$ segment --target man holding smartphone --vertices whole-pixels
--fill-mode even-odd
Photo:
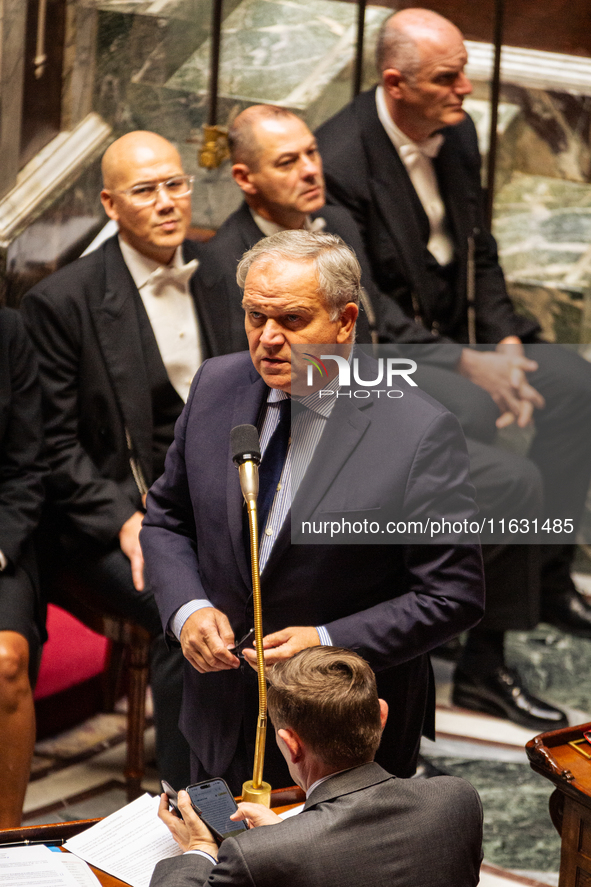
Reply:
[[[294,780],[307,793],[303,812],[284,821],[263,805],[240,803],[234,821],[250,820],[251,829],[240,836],[227,838],[220,847],[193,809],[187,793],[178,793],[183,822],[169,812],[167,795],[162,796],[159,815],[185,853],[158,863],[149,887],[196,887],[206,882],[212,887],[231,884],[235,887],[275,887],[282,882],[296,887],[347,887],[358,883],[361,872],[368,884],[411,887],[448,887],[453,884],[469,887],[478,883],[482,850],[482,808],[476,790],[462,779],[445,776],[424,780],[399,780],[373,762],[389,708],[378,696],[374,674],[368,664],[352,651],[331,647],[309,648],[275,665],[269,672],[268,704],[278,746]]]

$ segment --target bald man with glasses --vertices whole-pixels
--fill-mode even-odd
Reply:
[[[92,252],[44,280],[29,292],[23,302],[26,322],[39,357],[50,465],[49,502],[44,523],[42,569],[49,581],[62,566],[74,571],[98,598],[146,627],[154,636],[151,669],[157,731],[157,755],[160,773],[177,788],[186,785],[189,773],[188,748],[177,727],[181,687],[181,653],[167,650],[153,596],[144,590],[143,561],[138,539],[147,489],[162,472],[175,423],[182,410],[193,376],[203,359],[212,355],[207,319],[200,313],[192,283],[197,253],[196,245],[185,239],[191,216],[192,176],[185,175],[178,152],[170,142],[151,132],[128,132],[109,147],[102,160],[103,184],[101,198],[106,214],[118,224],[119,233]]]

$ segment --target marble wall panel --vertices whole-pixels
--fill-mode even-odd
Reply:
[[[26,4],[19,0],[0,0],[0,155],[2,159],[0,166],[0,197],[12,188],[18,171],[20,144],[20,125],[23,89],[24,53],[24,39],[26,23]]]
[[[79,255],[106,221],[99,197],[101,186],[100,162],[97,158],[79,177],[74,186],[64,192],[35,219],[3,252],[5,271],[3,283],[4,296],[8,305],[17,306],[22,296],[29,288],[49,274],[71,261]]]
[[[220,92],[225,96],[251,102],[271,102],[305,110],[333,80],[353,57],[355,34],[356,9],[354,5],[336,0],[301,0],[297,3],[286,3],[279,0],[244,0],[224,21],[220,81]],[[209,66],[209,44],[207,40],[166,84],[171,88],[195,92],[207,90]],[[369,6],[366,15],[369,42],[383,18],[390,13],[388,9]]]
[[[64,57],[62,110],[62,129],[71,130],[93,110],[94,86],[95,82],[98,14],[94,8],[82,4],[75,0],[69,0],[67,10]]]

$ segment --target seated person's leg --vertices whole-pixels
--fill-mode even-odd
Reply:
[[[459,706],[499,715],[538,732],[567,726],[564,713],[530,694],[520,676],[506,665],[504,653],[504,635],[507,630],[526,630],[536,626],[539,616],[539,594],[540,578],[539,545],[515,545],[509,533],[506,544],[483,545],[487,595],[486,612],[480,624],[470,631],[454,676],[453,702]],[[538,469],[530,460],[513,453],[469,439],[468,444],[471,463],[471,477],[477,492],[477,502],[484,518],[494,514],[495,520],[519,517],[535,518],[540,514],[542,506],[542,482]]]
[[[528,355],[538,362],[539,369],[530,375],[530,381],[545,397],[546,407],[535,413],[536,433],[529,456],[538,466],[544,481],[544,518],[548,518],[552,527],[555,521],[571,517],[576,532],[588,491],[591,472],[591,364],[569,349],[553,345],[540,345],[526,348]],[[548,542],[562,543],[542,545],[541,595],[543,620],[580,636],[591,637],[591,607],[576,591],[570,575],[575,549],[575,532],[569,538],[548,537]]]
[[[183,658],[180,647],[167,648],[163,636],[160,617],[153,595],[146,591],[138,592],[133,585],[130,563],[117,544],[107,548],[87,539],[76,539],[63,554],[63,562],[92,592],[97,602],[145,627],[154,637],[150,655],[151,677],[156,733],[157,759],[160,776],[176,788],[185,787],[189,782],[189,748],[178,727],[182,690],[182,670]]]
[[[35,738],[35,716],[32,690],[29,672],[34,672],[39,649],[39,632],[35,622],[35,596],[32,585],[26,572],[19,568],[15,572],[0,574],[0,771],[4,776],[3,790],[0,794],[0,828],[14,828],[20,825],[23,802],[28,781]]]
[[[425,365],[420,362],[420,350],[418,350],[418,367],[412,378],[421,388],[449,409],[459,420],[466,437],[485,443],[493,443],[497,435],[496,420],[500,414],[498,408],[488,393],[458,373],[435,366]]]
[[[529,380],[544,397],[546,404],[544,409],[535,411],[536,433],[529,456],[538,466],[544,480],[545,490],[545,515],[551,519],[569,517],[578,525],[584,504],[591,474],[591,364],[575,353],[563,347],[551,345],[536,345],[527,349],[528,355],[538,362],[539,369],[530,374]]]

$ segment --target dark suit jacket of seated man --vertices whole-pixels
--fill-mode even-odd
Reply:
[[[208,831],[192,810],[186,794],[181,793],[179,800],[185,822],[169,814],[166,796],[161,797],[160,815],[184,851],[194,851],[158,863],[150,887],[196,887],[200,885],[246,887],[346,887],[362,880],[377,887],[466,887],[478,884],[482,841],[482,808],[476,791],[464,780],[446,776],[423,780],[399,780],[371,761],[388,708],[378,697],[373,676],[368,664],[351,651],[328,647],[307,649],[270,669],[269,712],[275,726],[277,741],[289,765],[293,779],[308,793],[303,811],[283,822],[271,811],[257,804],[240,804],[235,819],[249,819],[251,830],[224,840],[218,851]],[[297,703],[301,717],[293,716],[293,702]],[[314,691],[325,694],[319,705]],[[314,678],[311,689],[306,679]],[[309,729],[313,717],[316,729]]]
[[[237,794],[252,765],[257,705],[256,674],[227,651],[253,624],[251,578],[243,527],[242,495],[230,451],[230,431],[235,425],[259,423],[263,441],[279,403],[291,390],[291,345],[319,342],[351,344],[361,270],[350,250],[334,236],[297,231],[279,233],[257,244],[244,259],[246,326],[251,352],[205,361],[195,380],[161,479],[152,487],[141,536],[148,584],[154,593],[167,631],[181,609],[196,601],[204,608],[192,613],[178,632],[186,659],[181,727],[192,747],[192,779],[224,776]],[[284,498],[278,494],[261,533],[261,582],[268,663],[323,641],[358,650],[378,673],[379,692],[398,713],[396,725],[385,731],[379,757],[396,775],[410,776],[414,771],[422,729],[433,730],[434,707],[427,652],[479,620],[484,599],[479,545],[293,545],[290,541],[290,521]],[[455,417],[415,387],[399,400],[361,400],[339,397],[307,472],[328,452],[347,477],[366,479],[345,489],[344,511],[372,507],[372,520],[394,495],[401,516],[410,517],[417,502],[424,508],[443,492],[448,519],[471,517],[475,509],[464,440]],[[315,265],[322,260],[339,279],[340,316],[330,322],[325,297],[319,293]],[[309,492],[319,512],[334,487],[326,478]],[[278,769],[268,780],[278,787],[288,778],[281,756],[276,756]],[[322,423],[317,404],[296,420]],[[284,470],[280,487],[285,491],[291,481]],[[245,650],[246,660],[253,662],[254,650]],[[293,258],[303,248],[310,258]],[[346,274],[351,284],[342,290]],[[274,766],[272,749],[267,766]]]
[[[48,507],[42,535],[46,551],[40,561],[48,585],[63,566],[91,589],[97,603],[143,625],[156,639],[151,652],[151,684],[154,697],[157,755],[161,775],[175,785],[184,785],[189,771],[189,750],[177,727],[182,681],[182,656],[166,647],[154,597],[144,591],[139,533],[146,490],[163,469],[165,456],[200,359],[212,355],[209,317],[200,308],[191,277],[197,264],[195,244],[184,237],[190,224],[192,177],[185,177],[180,157],[173,145],[153,132],[129,132],[111,144],[102,160],[104,186],[101,196],[106,213],[119,225],[119,235],[37,284],[23,299],[23,312],[39,358],[50,469]]]
[[[495,243],[484,216],[478,143],[474,124],[461,105],[472,88],[464,70],[468,57],[461,33],[452,23],[430,10],[404,8],[382,24],[376,53],[380,85],[360,95],[319,128],[316,134],[323,159],[329,200],[349,209],[359,228],[376,284],[406,316],[419,343],[427,329],[438,346],[431,355],[432,365],[427,367],[424,348],[416,380],[459,418],[469,443],[472,476],[483,515],[498,502],[498,513],[507,516],[529,499],[542,518],[570,515],[576,526],[583,509],[591,471],[591,366],[574,352],[554,346],[537,347],[539,324],[516,311],[508,294]],[[567,717],[560,710],[530,695],[519,676],[507,670],[502,647],[505,630],[529,630],[541,619],[583,636],[591,637],[591,608],[575,590],[569,573],[574,547],[562,545],[484,547],[487,601],[485,618],[466,644],[456,679],[456,704],[506,716],[537,732],[564,726]],[[533,413],[536,435],[527,457],[493,446],[498,428],[515,421],[524,427]],[[501,482],[511,478],[516,486],[500,499]],[[484,350],[465,347],[469,342],[491,346]],[[567,538],[546,540],[575,543],[574,532]]]

